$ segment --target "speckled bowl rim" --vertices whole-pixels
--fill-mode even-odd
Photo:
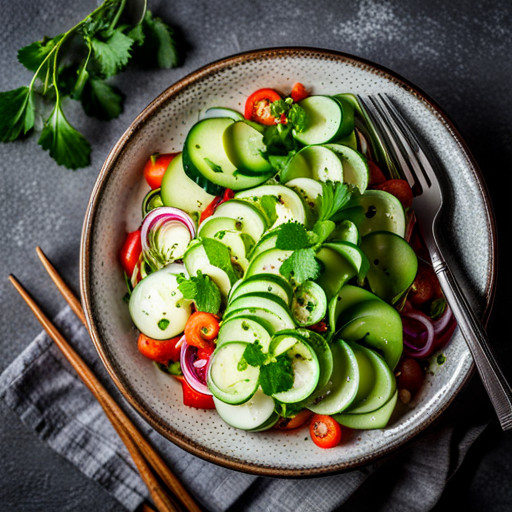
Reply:
[[[280,477],[316,477],[348,470],[370,463],[396,450],[424,430],[441,415],[468,381],[474,370],[473,363],[442,406],[409,431],[399,440],[353,461],[308,469],[278,468],[243,462],[227,455],[207,449],[164,423],[149,410],[129,383],[120,378],[121,373],[116,367],[99,335],[92,312],[90,284],[90,268],[91,238],[94,231],[94,223],[98,207],[112,168],[134,136],[159,108],[187,86],[212,74],[243,62],[265,58],[272,59],[291,56],[317,58],[345,62],[387,79],[403,88],[421,100],[446,127],[464,155],[469,168],[482,196],[489,227],[488,239],[490,256],[485,294],[484,323],[488,319],[495,296],[497,263],[496,236],[496,223],[487,188],[478,165],[454,124],[434,101],[417,87],[391,70],[368,60],[337,51],[310,47],[278,47],[245,52],[215,61],[198,69],[167,88],[140,113],[111,150],[102,167],[90,197],[84,221],[81,242],[80,273],[81,298],[85,313],[89,332],[100,357],[113,381],[126,399],[143,418],[159,433],[183,449],[210,462],[235,470],[263,476]]]

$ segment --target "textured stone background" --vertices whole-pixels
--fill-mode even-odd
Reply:
[[[1,190],[0,195],[0,261],[4,267],[0,285],[0,372],[35,336],[41,329],[7,281],[7,274],[13,273],[26,284],[52,317],[63,307],[63,302],[40,267],[33,248],[40,244],[71,285],[78,292],[79,241],[83,216],[98,170],[111,147],[141,109],[169,85],[205,63],[242,51],[271,46],[315,46],[347,52],[378,62],[410,80],[434,98],[455,122],[481,166],[493,201],[501,244],[498,293],[488,330],[501,360],[507,364],[512,354],[508,324],[511,306],[509,256],[504,247],[509,237],[512,148],[512,103],[511,98],[512,62],[512,6],[509,0],[478,2],[467,0],[402,1],[368,0],[349,2],[318,0],[228,2],[219,0],[175,0],[171,2],[149,0],[150,9],[178,29],[184,64],[171,71],[126,71],[115,80],[127,96],[124,113],[110,124],[92,120],[71,106],[71,119],[93,144],[92,166],[75,172],[60,168],[36,144],[33,137],[27,141],[0,145]],[[4,405],[0,403],[0,502],[2,510],[121,510],[116,502],[43,444]],[[467,510],[512,511],[512,436],[501,434],[494,421],[470,452],[458,475],[451,481],[437,510],[444,510],[453,502]],[[0,0],[0,91],[27,84],[31,76],[16,60],[17,49],[45,35],[54,35],[71,26],[96,6],[94,1],[70,2],[51,0],[45,2]],[[470,405],[469,414],[493,417],[477,377],[462,397]],[[382,493],[389,484],[385,480],[373,483]],[[512,370],[508,363],[507,376],[512,377]]]

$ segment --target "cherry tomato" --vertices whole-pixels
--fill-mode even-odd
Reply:
[[[246,101],[244,115],[246,119],[266,125],[275,125],[278,121],[275,117],[271,115],[270,106],[273,102],[281,99],[281,97],[277,91],[268,88],[264,88],[256,91],[249,96]]]
[[[180,381],[182,385],[183,401],[184,405],[201,409],[214,409],[215,405],[212,396],[201,393],[192,388],[187,382],[183,376],[175,376],[176,379]]]
[[[292,418],[281,418],[275,426],[276,429],[281,430],[290,430],[298,428],[304,425],[311,417],[313,413],[305,408],[304,410],[300,411],[297,415]]]
[[[386,177],[379,167],[372,161],[368,160],[369,171],[370,173],[369,181],[369,185],[372,186],[378,185],[386,181]]]
[[[442,293],[438,279],[435,273],[431,267],[420,260],[417,273],[408,295],[409,300],[416,306],[420,306],[428,301],[432,299],[441,297]]]
[[[405,358],[399,365],[396,373],[397,377],[397,385],[400,390],[404,389],[408,390],[411,394],[415,394],[420,388],[424,380],[424,376],[423,371],[419,363],[414,358]]]
[[[138,230],[128,233],[119,254],[121,265],[130,279],[136,266],[139,261],[140,256],[142,252],[141,235],[140,228]]]
[[[395,196],[402,204],[404,208],[408,208],[412,206],[412,202],[413,198],[412,190],[407,181],[402,179],[390,179],[373,187],[376,189],[385,191]]]
[[[218,334],[219,328],[219,321],[217,316],[210,313],[199,311],[197,311],[190,316],[185,327],[185,336],[188,344],[200,348],[206,348],[212,345]]]
[[[325,321],[321,321],[313,325],[309,326],[309,329],[319,333],[323,333],[327,332],[328,328],[328,327]]]
[[[302,83],[298,82],[292,86],[291,94],[290,95],[294,102],[298,102],[304,99],[310,95],[310,94]]]
[[[315,414],[311,420],[310,425],[310,435],[314,443],[321,448],[331,448],[338,445],[342,436],[342,432],[340,424],[330,416]]]
[[[162,154],[156,153],[151,155],[144,167],[143,173],[146,180],[151,189],[155,189],[160,187],[162,182],[163,176],[169,164],[177,154]]]
[[[138,349],[141,354],[150,359],[159,363],[166,364],[170,361],[179,361],[181,349],[176,347],[177,342],[181,339],[181,335],[171,339],[161,340],[156,340],[148,337],[141,333],[138,338]]]

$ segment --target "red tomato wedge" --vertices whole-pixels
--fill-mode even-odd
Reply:
[[[402,179],[391,179],[375,186],[374,188],[378,190],[382,190],[387,192],[395,196],[402,204],[403,208],[410,208],[412,204],[413,197],[412,190],[407,181]]]
[[[181,335],[171,339],[159,340],[152,339],[141,333],[138,338],[138,349],[141,354],[150,359],[165,365],[170,361],[179,361],[181,349],[176,347],[177,342],[181,339]]]
[[[330,416],[315,414],[311,420],[310,427],[310,434],[311,438],[316,445],[322,448],[331,448],[337,446],[341,440],[342,432],[340,424]]]
[[[130,279],[138,262],[142,252],[141,235],[140,228],[138,230],[128,233],[119,254],[121,265]]]
[[[378,185],[386,181],[386,177],[379,167],[372,161],[368,160],[369,171],[370,173],[369,181],[369,185],[372,186]]]
[[[184,405],[200,409],[214,409],[215,405],[212,396],[201,393],[193,389],[187,382],[183,376],[173,376],[180,381],[182,385],[183,401]]]
[[[278,121],[275,117],[271,115],[270,106],[273,102],[281,99],[280,94],[275,90],[268,88],[264,88],[256,91],[249,96],[246,101],[244,115],[246,119],[266,125],[275,125]]]
[[[160,187],[162,182],[163,176],[169,164],[177,154],[161,154],[157,153],[152,155],[151,155],[144,167],[143,173],[146,180],[151,189],[155,189]]]
[[[298,82],[292,86],[292,88],[290,96],[293,100],[294,102],[298,102],[307,97],[311,95],[310,94],[309,92],[302,83]]]

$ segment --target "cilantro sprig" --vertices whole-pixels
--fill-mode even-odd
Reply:
[[[29,85],[0,93],[0,141],[7,142],[26,136],[35,129],[36,119],[45,117],[45,112],[50,111],[44,122],[38,142],[58,164],[71,169],[89,166],[91,146],[82,134],[72,126],[64,112],[64,100],[68,97],[80,101],[86,114],[104,120],[114,119],[122,112],[124,96],[108,80],[124,69],[133,55],[145,64],[154,64],[163,68],[170,68],[177,65],[177,55],[172,29],[160,19],[153,17],[150,11],[146,11],[142,20],[134,26],[124,20],[126,0],[105,0],[102,4],[69,30],[52,38],[44,38],[18,50],[18,61],[34,73]]]
[[[198,271],[197,276],[192,276],[187,279],[184,274],[180,274],[177,278],[178,288],[185,299],[194,301],[197,310],[213,314],[217,314],[221,305],[221,294],[219,289],[209,276]]]

